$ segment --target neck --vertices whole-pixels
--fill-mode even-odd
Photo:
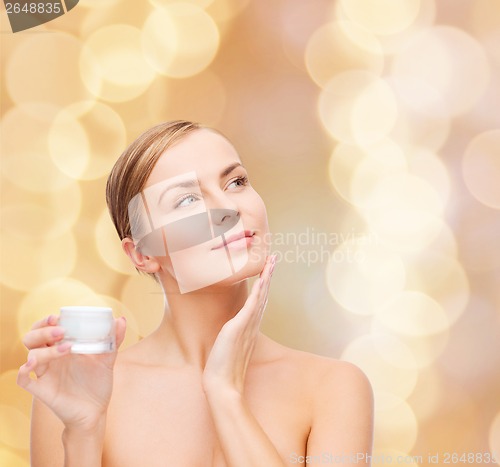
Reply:
[[[229,319],[233,318],[244,305],[248,295],[247,281],[246,280],[230,286],[217,288],[212,287],[185,294],[175,293],[167,293],[168,303],[165,307],[163,319],[159,327],[152,336],[159,355],[165,363],[182,366],[189,365],[203,370],[215,340],[222,327]],[[172,289],[164,284],[164,290]]]

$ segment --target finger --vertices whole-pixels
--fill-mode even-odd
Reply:
[[[33,369],[34,363],[35,363],[33,358],[30,358],[25,364],[20,367],[17,377],[17,384],[28,391],[35,396],[35,389],[36,381],[31,378],[30,374]]]
[[[63,339],[64,335],[64,328],[57,326],[45,326],[45,327],[34,329],[30,331],[24,336],[22,341],[26,348],[30,350],[39,347],[51,345]]]
[[[259,301],[262,305],[266,300],[269,289],[271,277],[275,267],[276,261],[276,255],[272,255],[267,262],[262,272],[261,281],[261,285],[259,293]]]
[[[239,328],[245,327],[251,318],[255,311],[258,305],[259,296],[260,290],[263,285],[263,279],[259,278],[253,284],[250,293],[247,298],[243,306],[233,318],[226,323],[227,324],[231,322],[235,324],[238,323]]]
[[[262,309],[267,299],[267,291],[269,287],[265,277],[261,277],[258,281],[255,282],[250,296],[245,305],[245,310],[242,310],[245,320],[247,330],[251,333],[258,331],[259,326],[262,316]]]
[[[49,363],[54,360],[70,353],[71,347],[71,342],[63,342],[63,343],[56,345],[48,347],[44,347],[32,349],[28,354],[28,361],[33,360],[31,361],[35,362],[30,365],[31,371],[35,371],[35,374],[38,376],[42,375],[45,371]]]
[[[115,330],[116,348],[118,349],[123,342],[125,337],[127,324],[125,316],[123,316],[115,320]]]
[[[243,307],[233,319],[244,325],[244,323],[249,323],[255,326],[255,322],[259,320],[261,315],[261,307],[267,297],[267,291],[269,287],[268,283],[270,278],[270,273],[272,265],[275,260],[276,255],[266,257],[266,262],[262,271],[258,279],[254,283],[250,293]],[[256,320],[251,320],[253,315]]]
[[[273,255],[269,264],[265,271],[263,279],[264,279],[264,285],[262,286],[262,290],[260,299],[259,316],[258,318],[260,323],[268,302],[268,297],[272,275],[274,271],[276,263],[276,255]]]
[[[58,324],[59,318],[59,317],[54,315],[50,315],[34,323],[31,329],[33,330],[48,326],[54,326]]]

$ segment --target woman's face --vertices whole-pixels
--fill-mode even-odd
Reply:
[[[261,198],[249,183],[248,176],[234,147],[223,136],[207,129],[200,129],[188,135],[169,149],[160,157],[148,179],[144,190],[130,202],[129,209],[134,240],[142,254],[155,257],[160,264],[160,274],[168,273],[177,281],[181,294],[217,284],[226,286],[257,274],[261,271],[268,253],[268,226],[265,206]]]

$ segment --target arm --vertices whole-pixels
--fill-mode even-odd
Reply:
[[[17,383],[34,396],[32,415],[31,444],[32,467],[77,467],[82,466],[89,467],[100,467],[107,408],[112,391],[113,369],[117,351],[101,355],[70,355],[70,343],[57,344],[63,339],[64,330],[58,326],[57,317],[50,316],[35,324],[25,336],[23,342],[29,350],[28,361],[19,368]],[[126,325],[124,319],[117,319],[115,323],[117,349],[123,341]]]
[[[205,390],[211,411],[217,434],[227,462],[229,466],[248,467],[259,467],[263,465],[270,467],[281,467],[285,465],[278,452],[249,409],[243,398],[237,391],[225,390],[219,387],[212,390]]]
[[[94,430],[86,431],[73,430],[66,428],[63,433],[62,438],[65,455],[64,467],[101,467],[102,463],[102,456],[105,428],[105,418],[98,423]]]
[[[327,369],[317,388],[317,392],[314,402],[312,427],[308,438],[306,455],[311,456],[320,456],[326,452],[338,456],[344,456],[343,466],[357,465],[369,466],[373,440],[373,395],[371,386],[365,374],[357,367],[351,363],[340,361],[334,361]]]
[[[101,466],[102,445],[104,437],[105,419],[93,430],[82,431],[66,429],[60,419],[47,407],[35,397],[33,401],[31,423],[31,467],[52,467],[57,466],[74,467]]]
[[[275,258],[268,258],[260,279],[256,281],[244,306],[233,319],[229,320],[222,328],[215,342],[205,366],[203,377],[203,386],[211,412],[217,434],[227,463],[232,467],[260,467],[264,465],[271,467],[281,467],[285,465],[278,452],[249,409],[243,397],[243,391],[246,372],[257,337],[260,323],[266,305],[271,276],[274,268]]]

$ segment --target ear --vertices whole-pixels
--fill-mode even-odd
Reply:
[[[125,252],[132,262],[136,268],[144,272],[149,273],[157,273],[160,269],[160,264],[154,256],[147,256],[142,254],[136,247],[132,239],[127,237],[122,240],[122,247]]]

